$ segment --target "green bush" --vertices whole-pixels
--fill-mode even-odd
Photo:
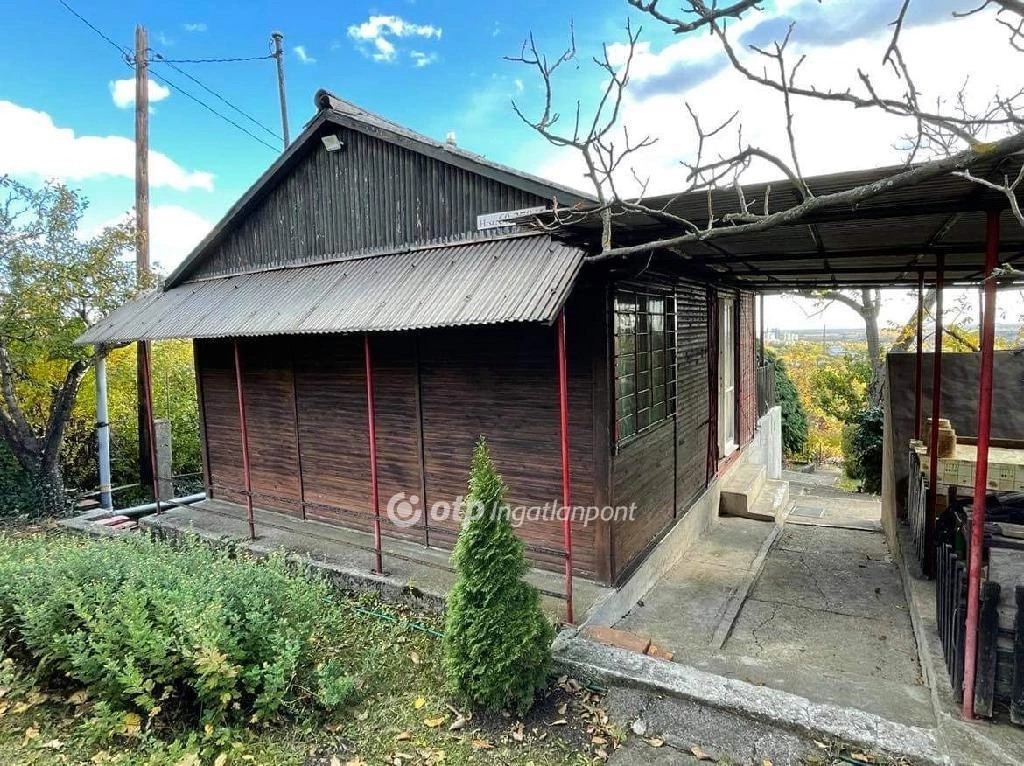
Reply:
[[[850,478],[862,479],[864,492],[877,493],[881,492],[883,447],[883,431],[884,419],[882,409],[878,407],[864,409],[844,431],[843,447],[844,453],[844,467]]]
[[[538,591],[522,579],[528,569],[522,542],[514,533],[504,501],[505,488],[491,460],[485,440],[481,437],[474,452],[466,504],[469,514],[462,526],[453,556],[458,576],[448,599],[444,643],[444,664],[450,692],[460,701],[494,711],[509,709],[521,714],[530,708],[537,690],[545,686],[551,659],[550,646],[554,636],[554,629],[540,609]]]
[[[23,470],[5,442],[0,441],[0,518],[23,515],[36,516],[41,507],[37,493],[30,476]]]
[[[173,546],[139,536],[128,539],[79,541],[66,538],[0,539],[0,622],[4,652],[32,668],[44,683],[85,687],[101,704],[96,710],[118,711],[155,723],[180,720],[214,726],[265,722],[311,703],[331,708],[349,700],[355,688],[340,661],[332,656],[331,634],[341,615],[326,583],[311,581],[289,571],[280,555],[258,563],[191,541]]]
[[[782,422],[782,442],[785,453],[790,456],[802,454],[806,446],[808,437],[808,421],[806,412],[799,398],[798,391],[783,362],[774,351],[766,350],[766,359],[774,364],[776,383],[776,399],[781,408]]]

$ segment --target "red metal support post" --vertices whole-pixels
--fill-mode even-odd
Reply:
[[[568,391],[565,322],[565,311],[563,307],[556,321],[557,352],[558,360],[561,453],[563,505],[563,531],[565,558],[565,577],[566,621],[570,624],[574,623],[573,604],[573,559],[572,536],[572,513],[569,444]]]
[[[923,368],[923,343],[924,287],[924,271],[918,271],[917,302],[916,339],[915,368],[915,407],[914,438],[920,441],[922,433]]]
[[[997,265],[999,246],[999,211],[989,211],[986,223],[986,248],[980,380],[978,407],[977,450],[973,502],[970,526],[970,537],[963,687],[963,701],[962,716],[966,721],[974,718],[974,692],[976,672],[980,585],[986,504],[988,459],[991,427],[996,296],[996,287],[993,273]]]
[[[933,362],[933,378],[931,408],[931,424],[928,449],[929,461],[929,483],[927,492],[925,518],[925,556],[924,568],[926,577],[934,577],[936,556],[935,543],[935,510],[937,501],[938,461],[938,441],[939,431],[938,422],[941,410],[943,323],[944,255],[940,252],[936,257],[936,291],[935,314],[935,332]]]
[[[137,369],[141,372],[142,394],[144,405],[144,410],[143,414],[148,431],[148,453],[152,482],[152,490],[157,514],[163,513],[160,499],[157,448],[155,433],[155,421],[152,386],[152,372],[151,347],[149,341],[139,341],[137,351],[139,364]]]
[[[250,540],[256,540],[255,530],[249,452],[245,398],[244,392],[240,349],[237,338],[234,342],[234,364],[240,423],[240,435],[248,525]]]
[[[373,530],[375,559],[374,572],[382,575],[382,548],[379,503],[379,489],[377,469],[374,390],[373,369],[369,334],[364,334],[364,350],[367,402],[371,493],[371,502],[373,513]]]

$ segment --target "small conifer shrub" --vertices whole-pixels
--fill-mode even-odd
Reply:
[[[515,535],[504,501],[505,488],[490,457],[486,441],[481,436],[474,451],[466,504],[467,511],[452,558],[457,570],[457,579],[448,598],[444,644],[444,664],[450,692],[461,702],[492,711],[509,710],[521,714],[530,708],[537,690],[545,687],[551,659],[550,647],[555,631],[541,610],[538,590],[523,580],[528,568],[522,541]]]

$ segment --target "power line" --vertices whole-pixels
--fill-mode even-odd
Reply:
[[[130,49],[123,47],[113,40],[80,14],[64,0],[57,0],[57,2],[104,40],[120,52],[126,61],[130,61],[132,57]]]
[[[258,136],[227,116],[219,112],[211,106],[194,95],[184,89],[179,85],[171,81],[164,76],[150,70],[151,76],[207,110],[272,151],[278,153],[280,149],[268,143]]]
[[[150,70],[150,75],[194,102],[272,151],[279,152],[279,148],[271,145],[235,121],[218,111],[208,104],[170,80]],[[129,67],[134,69],[134,58],[130,49],[120,45],[78,12],[64,0],[56,0],[59,4],[91,30],[120,53],[123,60]],[[232,108],[258,125],[280,141],[279,136],[268,129],[253,118],[204,85],[195,78],[177,67],[172,67],[191,79]],[[169,63],[165,60],[161,59],[162,63]]]
[[[278,140],[282,140],[281,136],[270,129],[258,120],[231,102],[214,90],[186,71],[177,66],[174,62],[170,61],[165,58],[159,52],[153,51],[156,62],[166,64],[190,80],[234,111],[244,117],[252,123],[271,136]]]
[[[248,62],[266,60],[275,58],[273,54],[260,56],[246,57],[210,58],[180,59],[173,59],[161,58],[162,63],[188,63],[195,64],[218,63]]]

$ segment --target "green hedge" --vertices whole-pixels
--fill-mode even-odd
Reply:
[[[347,701],[355,688],[339,657],[334,654],[331,637],[342,616],[328,585],[290,572],[281,556],[255,563],[193,541],[172,546],[140,536],[120,540],[83,540],[42,536],[24,539],[0,539],[0,623],[4,653],[35,670],[43,683],[83,687],[111,708],[140,716],[143,722],[184,721],[216,726],[263,722],[310,705],[333,707]]]

